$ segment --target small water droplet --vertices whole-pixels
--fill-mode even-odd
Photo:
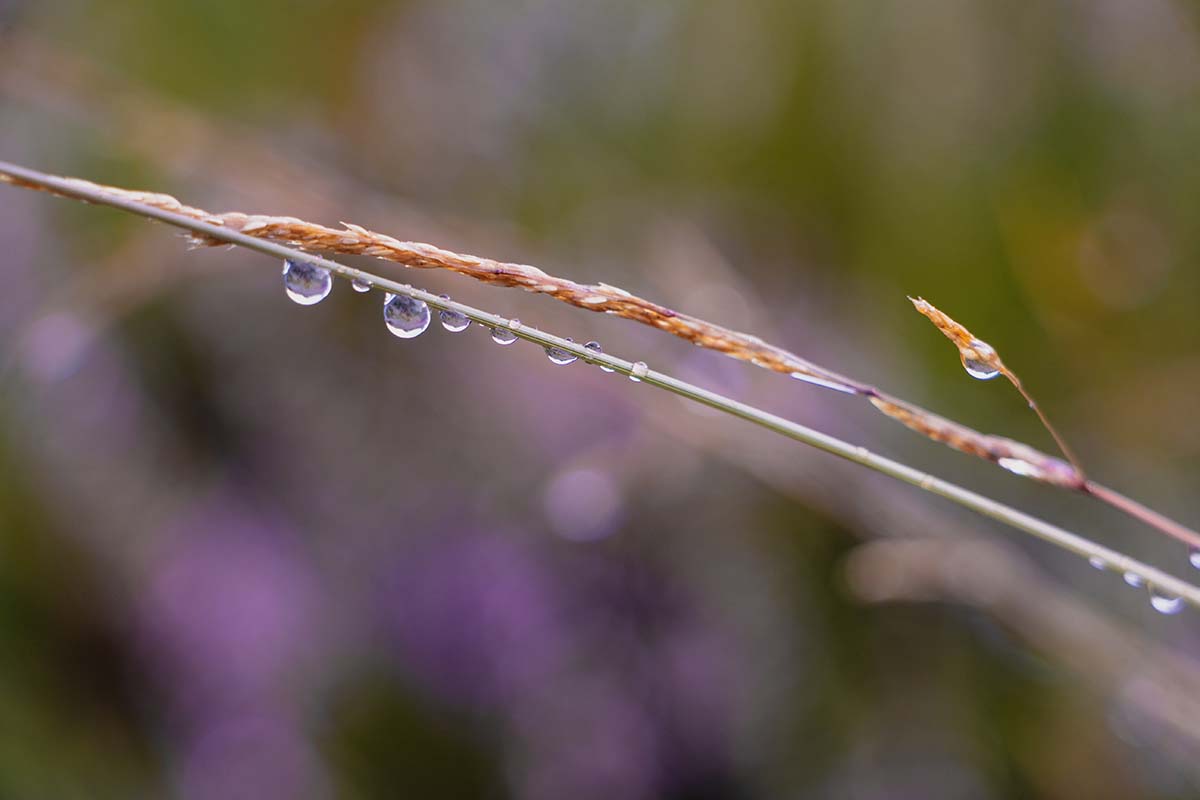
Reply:
[[[855,390],[854,388],[838,382],[831,380],[799,372],[792,372],[791,377],[814,385],[845,393],[854,394]]]
[[[1169,595],[1161,591],[1154,587],[1150,587],[1149,590],[1151,604],[1155,611],[1167,615],[1173,615],[1182,611],[1185,604],[1182,598]]]
[[[520,328],[521,324],[520,320],[516,318],[511,318],[513,319],[508,320],[507,325],[510,329],[516,330]]]
[[[425,302],[408,296],[387,293],[385,297],[383,317],[388,330],[395,336],[406,339],[418,336],[427,329],[431,318],[430,310]]]
[[[327,297],[332,289],[333,280],[330,272],[326,269],[307,262],[288,259],[283,264],[283,280],[286,294],[293,301],[302,305],[313,305]]]
[[[997,462],[998,465],[1014,474],[1026,477],[1039,477],[1042,473],[1038,467],[1031,463],[1019,458],[1000,458]]]
[[[576,361],[578,356],[568,351],[555,347],[546,347],[545,351],[550,361],[557,365],[567,365]],[[568,337],[566,341],[573,343],[574,340]]]
[[[589,341],[584,346],[585,348],[597,354],[602,353],[601,344],[597,341]],[[602,371],[611,373],[615,371],[613,368],[600,364],[599,365]]]
[[[493,328],[491,331],[491,337],[494,342],[500,345],[505,346],[510,345],[516,341],[518,337],[509,330],[502,328]]]
[[[351,284],[352,288],[355,292],[362,293],[370,291],[371,285],[364,281],[357,279],[352,279]]]
[[[647,375],[649,370],[647,364],[641,361],[633,363],[632,372],[629,377],[631,381],[640,382]]]
[[[1098,570],[1102,570],[1106,569],[1106,562],[1102,558],[1095,556],[1089,558],[1089,564],[1094,568]]]
[[[995,351],[990,345],[974,339],[969,345],[970,349],[974,350],[976,354],[986,361],[971,357],[964,353],[961,357],[963,367],[970,376],[979,380],[990,380],[996,378],[1001,372],[988,361],[996,356]]]
[[[1193,547],[1189,549],[1189,562],[1191,566],[1197,569],[1200,569],[1200,548]]]
[[[1144,579],[1136,573],[1127,571],[1123,575],[1124,580],[1129,586],[1136,587],[1141,587],[1144,583]]]
[[[465,330],[469,327],[471,320],[465,315],[459,312],[448,310],[439,310],[439,318],[442,325],[447,331],[454,333],[461,332]],[[450,299],[448,295],[438,295],[441,299],[446,300]]]

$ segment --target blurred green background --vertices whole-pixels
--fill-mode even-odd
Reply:
[[[921,493],[585,365],[552,366],[535,346],[495,347],[480,328],[397,341],[381,325],[377,300],[341,285],[314,309],[287,303],[270,260],[243,251],[190,251],[172,232],[117,213],[8,188],[0,190],[0,797],[1184,798],[1200,793],[1200,629],[1195,614],[1155,615],[1142,588]],[[1094,476],[1193,526],[1200,473],[1200,269],[1200,8],[1171,0],[611,2],[449,0],[311,2],[0,0],[0,157],[50,172],[168,193],[203,208],[354,222],[384,233],[616,286],[771,341],[977,428],[1053,449],[1012,387],[967,379],[946,341],[912,310],[904,295],[923,295],[996,346],[1057,423]],[[856,401],[696,349],[631,323],[457,277],[353,262],[663,370],[973,487],[1183,576],[1195,576],[1183,547],[1098,505],[1021,479],[912,435]]]

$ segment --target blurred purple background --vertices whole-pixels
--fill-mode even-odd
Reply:
[[[378,294],[357,295],[343,282],[311,309],[287,301],[272,261],[240,250],[190,250],[173,231],[112,212],[0,186],[0,797],[365,798],[377,797],[650,798],[1180,798],[1200,791],[1200,627],[1193,612],[1165,618],[1116,576],[863,470],[582,363],[555,367],[531,344],[497,347],[479,326],[400,341],[385,332]],[[1198,525],[1200,346],[1200,169],[1200,17],[1185,2],[608,2],[105,2],[0,2],[0,158],[57,173],[168,193],[205,208],[351,221],[384,233],[608,283],[767,339],[976,427],[1052,448],[1010,387],[969,381],[941,337],[912,311],[904,295],[924,295],[1000,348],[1098,477],[1188,524]],[[1097,505],[1017,478],[921,439],[851,399],[708,353],[631,323],[450,276],[351,259],[353,263],[630,358],[968,485],[1190,578],[1183,548]]]

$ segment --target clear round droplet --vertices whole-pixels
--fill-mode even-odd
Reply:
[[[454,333],[461,332],[467,329],[471,323],[470,319],[463,314],[450,310],[441,310],[439,313],[439,319],[443,327],[448,331]],[[438,295],[441,299],[446,300],[450,299],[448,295]]]
[[[371,285],[364,281],[357,279],[352,279],[351,284],[352,288],[355,292],[362,293],[370,291]]]
[[[1200,548],[1193,547],[1189,549],[1189,562],[1191,566],[1197,569],[1200,569]]]
[[[388,330],[395,336],[406,339],[413,338],[421,334],[427,329],[431,319],[430,309],[425,302],[404,295],[390,294],[385,295],[383,317]]]
[[[1101,558],[1097,556],[1089,557],[1088,563],[1094,568],[1098,570],[1102,570],[1106,569],[1106,562]]]
[[[546,347],[545,351],[550,361],[557,365],[568,365],[575,362],[578,358],[575,354],[557,347]],[[573,343],[574,340],[568,337],[566,341]]]
[[[1150,602],[1155,611],[1165,615],[1172,615],[1177,614],[1183,610],[1185,604],[1183,598],[1172,596],[1162,592],[1154,587],[1150,587]]]
[[[1000,374],[998,370],[982,362],[963,357],[962,362],[963,366],[966,372],[972,377],[979,380],[990,380],[995,378]]]
[[[313,305],[327,297],[331,291],[333,282],[330,272],[326,269],[310,263],[291,259],[286,259],[283,266],[283,279],[286,295],[293,301],[302,305]]]
[[[602,353],[601,344],[597,341],[589,341],[583,346],[588,350],[598,354]],[[612,368],[599,363],[599,365],[601,370],[610,373],[616,371]]]
[[[497,344],[504,346],[510,345],[516,341],[518,337],[510,330],[503,328],[493,328],[491,331],[491,339]]]
[[[640,382],[647,374],[649,370],[647,364],[641,361],[633,363],[631,375],[629,377],[631,381]]]
[[[1133,572],[1128,572],[1128,571],[1123,574],[1123,579],[1128,585],[1136,588],[1142,586],[1144,583],[1144,579],[1139,575]]]

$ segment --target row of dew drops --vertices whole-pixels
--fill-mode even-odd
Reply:
[[[283,264],[283,280],[287,297],[301,305],[314,305],[329,295],[332,289],[333,279],[329,270],[307,262],[289,259]],[[384,300],[383,318],[387,329],[398,338],[410,339],[420,335],[429,327],[432,315],[428,305],[423,301],[403,295],[387,293]],[[1149,584],[1135,572],[1124,572],[1123,579],[1127,584],[1136,588],[1146,587],[1149,593],[1151,605],[1160,614],[1175,615],[1184,609],[1184,599],[1166,594]],[[464,332],[472,321],[460,312],[442,309],[438,314],[442,326],[450,333]],[[1000,373],[989,365],[964,359],[963,365],[969,376],[982,380],[991,380]],[[574,363],[579,357],[563,349],[551,346],[544,349],[551,363],[562,365]],[[491,340],[502,346],[512,345],[518,338],[510,328],[492,327]],[[647,365],[640,361],[634,364],[630,380],[638,382],[649,372]],[[372,288],[370,284],[356,279],[351,282],[354,292],[366,293]],[[1192,548],[1189,552],[1189,563],[1200,570],[1200,549]],[[1104,570],[1108,566],[1102,558],[1094,557],[1088,561],[1096,569]],[[602,352],[599,342],[591,341],[584,345],[585,349],[598,354]],[[1023,475],[1022,464],[1000,464],[1011,471]],[[600,368],[607,373],[616,371],[601,364]],[[519,319],[508,322],[511,327],[519,326]],[[829,385],[840,390],[840,386]]]
[[[1151,606],[1155,611],[1167,615],[1174,615],[1180,613],[1186,605],[1182,598],[1166,594],[1152,585],[1148,585],[1143,577],[1134,572],[1126,571],[1122,576],[1125,583],[1134,588],[1146,588],[1149,594]],[[962,361],[964,369],[970,376],[979,380],[990,380],[999,376],[1000,372],[989,364],[964,357]],[[1020,475],[1030,474],[1026,470],[1037,468],[1017,459],[1001,459],[999,463],[1002,467]],[[1189,548],[1188,560],[1192,567],[1200,570],[1200,548]],[[1094,556],[1089,559],[1089,564],[1096,569],[1105,570],[1108,564],[1099,556]],[[973,341],[970,345],[976,349],[991,348],[983,342]]]
[[[283,263],[283,281],[286,295],[296,303],[307,306],[317,304],[331,293],[334,279],[328,269],[303,261],[288,259]],[[429,307],[424,301],[404,295],[385,293],[383,315],[386,328],[395,336],[405,339],[415,338],[425,331],[431,322],[432,314]],[[458,311],[442,310],[437,313],[442,326],[449,332],[457,333],[467,330],[472,320]],[[578,356],[560,348],[550,346],[544,349],[552,364],[567,365],[578,361]],[[504,346],[514,343],[518,337],[510,328],[492,327],[490,336],[495,343]],[[633,365],[630,381],[639,382],[648,372],[647,364],[639,361]],[[369,283],[355,279],[350,282],[355,292],[366,293],[372,288]],[[583,347],[597,355],[602,352],[599,342],[589,341]],[[520,325],[519,320],[513,319],[507,324],[514,328]],[[600,364],[600,368],[606,372],[616,372],[613,368]],[[447,295],[441,295],[442,299],[449,299]]]

